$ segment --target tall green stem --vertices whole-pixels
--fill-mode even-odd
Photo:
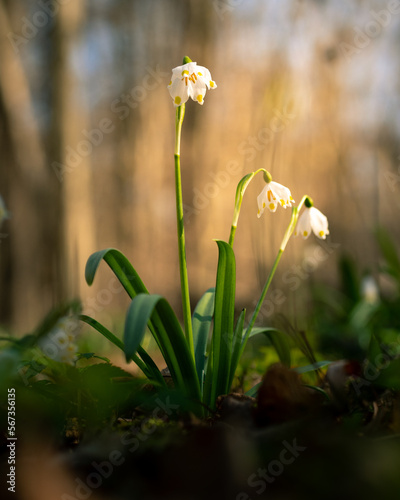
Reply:
[[[190,300],[188,278],[186,259],[185,240],[183,214],[183,205],[180,160],[180,146],[181,132],[185,111],[185,105],[183,104],[176,109],[176,128],[175,151],[174,157],[175,161],[175,180],[176,202],[177,227],[179,258],[179,263],[181,287],[183,313],[184,321],[185,335],[191,352],[194,358],[194,349],[192,329]]]
[[[278,266],[280,260],[283,254],[283,250],[279,248],[279,250],[272,267],[257,304],[252,316],[248,327],[246,333],[246,338],[249,336],[254,325],[266,295],[275,273]]]
[[[255,175],[262,171],[264,175],[266,182],[270,182],[272,179],[270,173],[266,170],[264,168],[260,168],[254,172],[246,175],[239,181],[236,191],[235,200],[235,204],[233,218],[230,232],[229,241],[229,246],[233,247],[234,240],[240,213],[241,206],[243,199],[244,194],[248,186]]]
[[[252,316],[245,335],[241,348],[241,352],[243,351],[249,336],[259,313],[262,305],[277,268],[280,260],[282,256],[287,244],[294,230],[297,223],[299,213],[305,201],[308,197],[305,195],[301,200],[298,206],[292,208],[292,212],[291,219],[287,228],[284,236],[281,243],[279,250],[272,267],[257,304]]]

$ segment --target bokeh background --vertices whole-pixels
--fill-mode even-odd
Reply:
[[[219,88],[206,94],[204,106],[188,102],[182,136],[182,166],[189,279],[193,303],[214,282],[218,254],[214,238],[228,239],[237,182],[245,173],[266,167],[276,181],[290,187],[296,202],[307,192],[329,220],[331,233],[327,241],[291,239],[273,285],[274,291],[260,316],[266,321],[277,311],[296,319],[301,316],[299,301],[311,281],[336,283],[336,262],[343,253],[351,255],[363,270],[379,280],[380,255],[373,231],[383,225],[398,243],[400,204],[400,2],[393,0],[267,0],[0,0],[0,192],[12,216],[0,227],[0,324],[20,334],[30,330],[55,304],[80,296],[86,312],[107,323],[129,304],[105,264],[91,288],[84,281],[84,267],[89,254],[106,247],[118,247],[131,261],[150,291],[164,295],[179,313],[180,293],[176,237],[173,152],[175,112],[167,88],[172,68],[180,64],[184,55],[209,68]],[[280,210],[257,219],[256,197],[264,185],[260,175],[247,190],[235,242],[238,279],[237,308],[255,304],[290,217],[289,211]]]

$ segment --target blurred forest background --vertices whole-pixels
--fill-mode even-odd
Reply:
[[[179,313],[180,293],[176,237],[173,152],[175,111],[167,89],[172,68],[181,64],[184,54],[209,69],[219,88],[206,94],[204,107],[189,101],[183,126],[182,169],[190,290],[194,301],[214,283],[218,252],[213,238],[228,239],[237,182],[245,173],[266,167],[276,181],[290,187],[297,203],[306,192],[329,220],[331,234],[326,241],[291,239],[272,287],[278,292],[263,313],[266,320],[273,311],[296,315],[296,302],[312,280],[335,282],[337,258],[343,253],[351,254],[363,268],[378,278],[379,252],[373,233],[378,224],[387,228],[398,243],[400,206],[400,2],[389,0],[161,0],[0,0],[0,193],[12,216],[0,228],[0,324],[20,334],[33,328],[49,309],[64,300],[80,296],[86,312],[102,321],[127,308],[127,299],[105,264],[91,288],[85,284],[84,269],[89,254],[106,247],[117,247],[129,258],[151,292],[163,294]],[[263,187],[262,175],[247,189],[235,242],[238,273],[237,307],[255,304],[291,215],[283,210],[257,218],[256,197]]]

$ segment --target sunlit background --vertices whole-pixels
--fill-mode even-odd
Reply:
[[[236,186],[242,175],[262,167],[270,171],[274,180],[290,187],[296,202],[306,193],[329,219],[331,234],[324,243],[315,238],[290,240],[261,318],[267,323],[277,311],[301,321],[300,298],[312,281],[335,283],[338,259],[344,252],[355,258],[361,270],[379,278],[380,255],[373,231],[380,225],[386,227],[398,243],[400,204],[400,63],[400,1],[300,0],[166,0],[160,1],[118,0],[1,0],[0,5],[0,147],[1,153],[0,192],[12,216],[0,227],[0,323],[18,333],[29,331],[55,304],[80,296],[85,311],[108,324],[126,308],[128,302],[105,263],[91,288],[84,281],[84,266],[91,252],[115,246],[128,257],[151,292],[163,294],[179,313],[180,295],[176,233],[173,156],[175,111],[167,88],[172,68],[181,64],[184,55],[209,69],[219,88],[206,94],[204,106],[188,102],[182,137],[182,174],[190,289],[193,302],[214,283],[217,260],[216,238],[228,240]],[[288,210],[266,213],[258,220],[256,198],[264,184],[260,175],[247,190],[235,241],[237,264],[237,308],[254,305],[291,216]]]

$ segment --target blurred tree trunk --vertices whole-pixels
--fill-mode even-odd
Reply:
[[[69,299],[78,295],[82,297],[89,292],[84,280],[84,269],[87,258],[96,249],[94,233],[94,216],[91,198],[92,180],[91,163],[90,159],[94,144],[102,141],[100,135],[97,131],[90,136],[91,129],[88,113],[86,96],[81,94],[82,82],[78,82],[79,76],[71,62],[80,56],[86,16],[86,3],[79,0],[72,0],[65,4],[60,5],[53,36],[53,55],[52,78],[53,83],[52,122],[52,136],[51,166],[54,174],[53,181],[57,186],[54,191],[57,195],[58,208],[55,212],[59,220],[54,227],[58,227],[58,265],[59,299]]]
[[[42,249],[43,243],[43,219],[47,176],[44,151],[38,127],[34,118],[30,90],[18,50],[6,35],[13,33],[9,12],[4,1],[0,1],[0,31],[3,35],[0,40],[0,97],[1,101],[0,112],[2,116],[1,146],[3,163],[0,175],[0,189],[13,218],[4,224],[2,231],[1,262],[0,317],[3,324],[12,325],[18,330],[33,325],[43,314],[51,299],[51,291],[46,285],[48,281],[47,268],[49,264],[48,253]],[[15,7],[10,2],[10,9]]]

